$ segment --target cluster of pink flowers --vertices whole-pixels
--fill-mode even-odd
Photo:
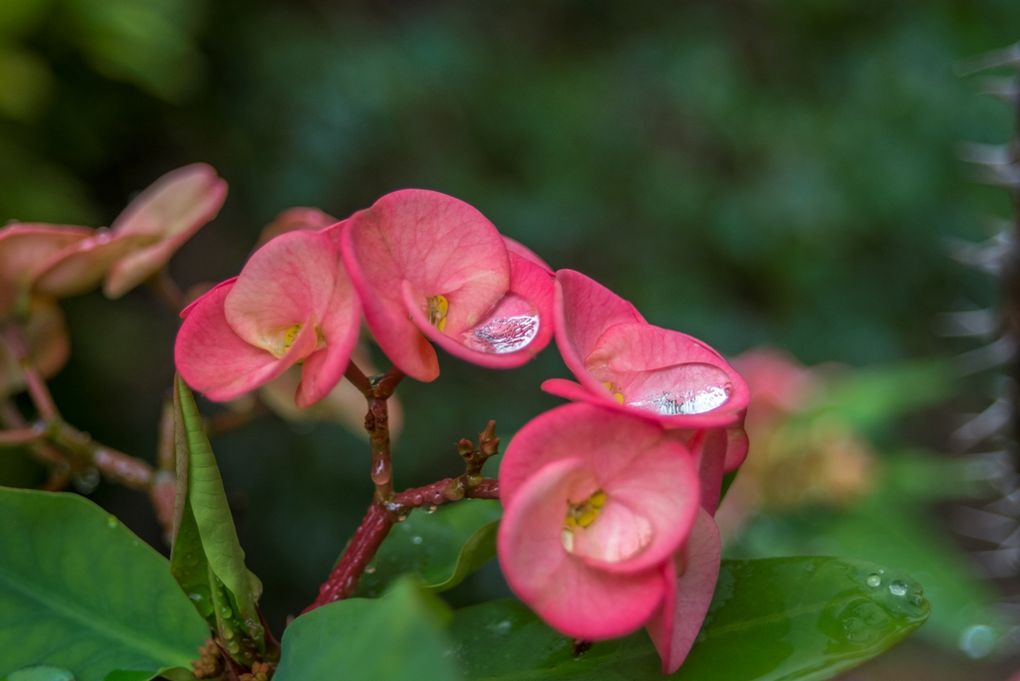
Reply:
[[[577,271],[553,270],[531,251],[504,236],[475,208],[449,196],[425,190],[403,190],[386,195],[369,208],[329,225],[322,214],[293,216],[297,229],[284,228],[253,254],[238,276],[223,282],[185,308],[175,350],[176,365],[184,380],[213,400],[231,400],[301,365],[296,404],[307,407],[324,398],[342,378],[357,340],[362,316],[379,347],[400,371],[420,381],[433,381],[440,373],[434,344],[460,359],[486,367],[511,369],[528,361],[554,338],[576,382],[550,378],[543,389],[575,402],[534,418],[511,440],[500,469],[500,494],[505,511],[498,542],[500,563],[512,590],[554,628],[579,639],[600,640],[647,627],[669,673],[679,667],[697,635],[710,603],[720,564],[720,539],[713,520],[724,473],[740,465],[748,449],[742,423],[748,400],[747,385],[718,352],[690,336],[649,324],[631,304]]]
[[[69,348],[62,315],[56,299],[80,294],[100,286],[107,297],[118,298],[159,272],[180,246],[217,215],[226,197],[227,185],[209,165],[193,164],[164,175],[127,206],[108,228],[16,222],[0,227],[0,324],[10,317],[20,319],[26,337],[25,342],[33,363],[44,378],[55,374],[67,359]],[[0,396],[17,392],[23,385],[13,350],[0,338]]]

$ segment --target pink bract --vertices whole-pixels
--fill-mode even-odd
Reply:
[[[280,235],[254,253],[237,278],[221,283],[182,311],[183,322],[175,346],[175,358],[178,370],[189,385],[217,402],[233,399],[279,376],[289,367],[302,361],[301,380],[295,399],[298,406],[308,406],[325,397],[342,377],[357,338],[361,307],[343,267],[334,234],[323,232],[298,231]]]
[[[510,249],[495,227],[473,207],[453,197],[426,190],[409,189],[390,193],[337,226],[342,235],[344,260],[364,304],[366,322],[383,351],[400,370],[419,381],[433,381],[439,374],[438,359],[429,339],[464,360],[484,366],[499,368],[516,367],[532,358],[551,339],[552,279],[548,269],[524,249]]]
[[[89,239],[95,231],[86,227],[28,223],[12,223],[0,229],[0,295],[0,299],[7,303],[0,305],[0,317],[6,312],[5,308],[13,302],[18,294],[27,293],[43,268],[58,254],[66,249]]]
[[[675,561],[667,562],[664,567],[665,594],[661,608],[648,623],[647,630],[662,660],[662,669],[665,674],[672,674],[682,665],[695,641],[711,604],[721,565],[721,539],[714,521],[706,511],[702,510],[699,514],[693,530],[683,550],[677,553]]]
[[[500,469],[500,490],[505,512],[497,540],[502,570],[514,592],[554,628],[577,638],[596,640],[627,634],[646,622],[665,594],[660,569],[687,538],[698,508],[698,480],[690,453],[654,423],[584,404],[571,404],[551,410],[527,423],[510,443]]]
[[[175,252],[199,229],[216,217],[226,198],[228,184],[219,177],[212,167],[203,163],[196,163],[175,170],[162,176],[130,203],[112,224],[111,233],[118,239],[139,238],[135,246],[113,263],[106,275],[103,291],[107,297],[118,298],[161,269]]]
[[[691,336],[648,324],[631,304],[583,274],[562,269],[557,273],[556,298],[556,340],[565,362],[581,385],[560,379],[551,379],[542,385],[546,391],[571,399],[595,402],[613,409],[653,419],[669,428],[699,429],[730,426],[741,422],[750,395],[745,382],[717,351]]]

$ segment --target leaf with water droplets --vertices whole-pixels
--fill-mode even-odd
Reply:
[[[68,670],[79,681],[105,681],[115,669],[133,669],[134,678],[153,678],[171,667],[188,667],[209,632],[169,573],[166,560],[119,523],[111,524],[107,513],[90,501],[77,495],[0,488],[0,678],[15,681],[62,678],[23,668],[32,665],[51,665]]]
[[[171,556],[171,571],[200,614],[225,638],[241,637],[246,643],[230,651],[239,662],[251,663],[253,645],[260,653],[266,650],[265,634],[257,608],[262,586],[256,577],[247,570],[219,471],[192,394],[180,378],[175,381],[174,407],[175,421],[175,447],[177,466],[177,532],[174,538]]]
[[[441,506],[433,513],[418,509],[393,528],[374,559],[371,568],[360,580],[357,594],[365,596],[377,596],[397,576],[408,573],[417,573],[429,590],[442,591],[452,588],[495,556],[495,537],[501,510],[498,501],[482,500],[467,500],[454,504]]]
[[[320,607],[297,618],[285,631],[280,662],[273,681],[304,681],[341,678],[353,680],[384,679],[388,681],[459,681],[462,677],[449,653],[450,643],[442,625],[451,616],[448,608],[437,597],[422,589],[413,577],[398,580],[380,599],[348,599]]]
[[[918,585],[906,577],[889,573],[894,581],[903,586],[903,596],[869,585],[869,576],[883,569],[869,563],[825,557],[797,557],[746,561],[724,561],[713,602],[700,635],[682,669],[667,678],[683,681],[722,679],[729,681],[817,681],[831,678],[890,648],[922,624],[929,610]],[[575,657],[574,642],[548,628],[522,604],[515,601],[494,601],[456,611],[451,629],[455,643],[450,652],[460,660],[470,680],[519,681],[530,679],[553,679],[561,681],[651,681],[661,679],[660,660],[644,631],[621,639],[594,644],[590,649]]]

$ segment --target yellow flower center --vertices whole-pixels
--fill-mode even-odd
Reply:
[[[568,501],[561,538],[565,549],[569,552],[573,552],[574,546],[574,533],[589,527],[596,521],[607,501],[607,494],[601,490],[597,490],[586,499],[576,503]]]
[[[429,323],[436,327],[440,331],[444,331],[446,324],[446,319],[449,307],[448,299],[442,295],[437,295],[426,298],[427,306],[426,313]]]
[[[621,405],[625,403],[625,397],[621,389],[613,383],[609,381],[604,381],[602,384],[612,395],[615,401]]]

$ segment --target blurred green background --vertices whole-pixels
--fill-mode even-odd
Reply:
[[[582,270],[634,301],[651,322],[690,333],[731,354],[762,344],[783,347],[808,365],[833,360],[856,366],[884,366],[973,349],[978,341],[947,342],[934,333],[938,313],[994,302],[997,282],[948,258],[948,239],[978,241],[993,234],[990,217],[1010,215],[1006,194],[972,184],[955,151],[960,141],[1001,142],[1011,135],[1011,112],[954,72],[960,59],[1020,40],[1020,4],[1013,0],[903,1],[811,0],[659,2],[262,2],[171,0],[3,0],[0,4],[0,219],[108,225],[133,194],[170,169],[198,160],[212,163],[231,185],[225,210],[178,254],[170,270],[183,287],[236,274],[263,227],[283,208],[308,204],[342,217],[395,188],[415,186],[443,190],[475,205],[505,233],[529,245],[555,266]],[[214,441],[252,568],[266,583],[265,607],[276,627],[310,600],[370,498],[365,446],[339,426],[297,426],[270,417]],[[95,294],[67,301],[74,356],[53,387],[67,419],[115,447],[153,459],[158,415],[172,375],[171,348],[177,321],[144,289],[114,304]],[[553,350],[512,374],[475,370],[445,356],[437,383],[400,387],[408,418],[395,455],[398,485],[421,483],[458,470],[453,443],[495,417],[504,436],[557,401],[537,391],[542,378],[567,374]],[[889,425],[895,440],[944,451],[957,413],[982,409],[993,377],[954,385],[940,408]],[[999,678],[1008,662],[971,667],[948,636],[935,654],[914,643],[859,678],[878,678],[939,660],[916,678],[955,678],[955,673]],[[160,541],[151,513],[140,496],[102,484],[92,495],[156,544]],[[501,588],[492,570],[462,589],[461,598]],[[884,383],[911,405],[928,383]]]

